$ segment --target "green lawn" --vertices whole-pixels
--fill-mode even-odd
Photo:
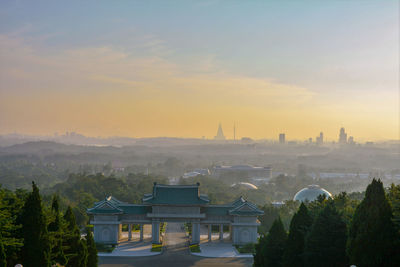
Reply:
[[[152,244],[151,252],[161,252],[162,250],[162,244]]]
[[[191,252],[197,253],[201,252],[200,247],[198,244],[192,244],[194,245],[190,245],[190,247],[189,247]]]
[[[239,251],[237,252],[242,253],[247,254],[252,253],[250,254],[255,253],[255,249],[254,244],[251,243],[244,245],[243,246],[235,245],[235,248]]]
[[[100,252],[111,253],[115,248],[115,246],[113,245],[107,245],[99,243],[96,243],[96,247],[98,252]]]

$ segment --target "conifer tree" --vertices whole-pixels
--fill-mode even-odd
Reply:
[[[280,217],[274,221],[274,222],[266,238],[264,247],[262,253],[265,255],[263,260],[264,266],[273,266],[278,267],[282,266],[283,260],[283,255],[286,242],[287,239],[287,235]]]
[[[346,231],[347,231],[345,222],[342,219],[340,215],[335,208],[332,201],[329,201],[314,221],[310,231],[306,239],[306,243],[304,252],[305,258],[305,266],[310,267],[318,267],[322,266],[333,267],[339,267],[346,266],[347,262],[346,249],[346,238],[347,240]]]
[[[370,185],[367,187],[364,199],[356,209],[349,231],[348,252],[351,264],[359,266],[399,266],[399,248],[398,239],[399,237],[392,220],[392,209],[385,195],[382,181],[373,179]]]
[[[66,248],[64,252],[67,258],[67,262],[66,267],[86,267],[88,254],[86,244],[81,238],[80,232],[77,226],[74,215],[70,206],[69,206],[64,216],[64,220],[65,220],[67,224],[66,231],[64,235]]]
[[[98,262],[97,251],[96,245],[94,241],[92,232],[88,227],[87,231],[86,242],[88,253],[87,267],[96,267],[98,266]]]
[[[306,266],[304,263],[304,254],[305,240],[306,236],[309,231],[312,224],[312,219],[308,212],[308,208],[302,202],[298,211],[294,215],[290,223],[289,233],[287,242],[285,248],[283,260],[284,266],[293,267],[297,267]]]
[[[58,197],[54,194],[52,201],[52,213],[53,211],[55,218],[53,219],[55,220],[50,223],[48,227],[49,233],[51,237],[52,246],[51,253],[51,260],[53,264],[58,263],[62,265],[66,265],[66,258],[64,254],[63,247],[63,230],[61,226],[61,220],[58,201]]]
[[[33,181],[32,183],[32,191],[27,198],[24,205],[21,216],[22,226],[22,233],[24,241],[24,244],[22,249],[23,265],[28,267],[32,266],[45,267],[50,266],[50,243],[47,230],[46,219],[43,212],[41,198],[37,187]]]
[[[263,234],[262,233],[256,245],[255,243],[255,252],[253,255],[254,260],[253,265],[255,267],[261,267],[265,266],[264,259],[264,255],[266,240],[266,236]]]
[[[0,235],[0,267],[7,267],[7,264],[5,251],[1,237]]]

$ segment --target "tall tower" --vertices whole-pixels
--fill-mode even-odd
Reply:
[[[323,132],[320,132],[319,138],[318,135],[316,138],[316,142],[318,145],[322,145],[324,143],[324,139]]]
[[[286,142],[285,137],[285,133],[280,133],[279,136],[279,143],[281,144],[285,144]]]
[[[347,133],[346,133],[344,128],[343,127],[340,129],[339,140],[339,144],[346,144],[347,142]]]
[[[236,128],[235,123],[234,121],[233,130],[233,138],[235,142],[236,140]]]
[[[217,134],[214,138],[214,140],[218,140],[221,141],[226,140],[226,139],[223,132],[222,127],[220,122],[219,124]]]

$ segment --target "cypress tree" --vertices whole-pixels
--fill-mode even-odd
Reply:
[[[339,267],[346,266],[347,262],[346,251],[346,225],[339,214],[336,210],[331,200],[326,205],[314,221],[309,234],[306,239],[306,243],[304,252],[305,258],[305,266],[314,267],[326,266],[329,267]]]
[[[312,224],[312,219],[308,212],[308,208],[302,202],[298,211],[294,215],[290,223],[289,233],[288,238],[285,249],[283,258],[284,266],[293,267],[299,267],[306,266],[304,263],[304,256],[305,238]]]
[[[38,189],[34,182],[32,182],[32,191],[27,198],[24,205],[21,216],[22,226],[22,233],[24,241],[24,244],[22,249],[23,265],[27,267],[46,267],[51,265],[50,258],[50,243],[47,230],[46,219],[43,212],[40,194]]]
[[[96,245],[93,238],[93,235],[90,229],[88,227],[87,231],[86,242],[88,253],[87,267],[96,267],[98,266],[98,262],[97,251]]]
[[[70,206],[69,206],[64,216],[64,218],[67,224],[66,231],[64,235],[66,245],[65,254],[67,258],[67,262],[66,267],[86,267],[88,254],[86,244],[81,238],[80,232],[77,226],[74,215]]]
[[[53,212],[55,216],[54,221],[51,222],[48,227],[49,232],[51,235],[52,246],[51,253],[51,260],[53,264],[58,263],[62,265],[66,265],[66,258],[64,254],[63,247],[63,231],[61,225],[61,221],[59,209],[58,198],[55,194],[52,200],[52,212]]]
[[[0,267],[7,267],[7,264],[5,251],[1,237],[0,235]]]
[[[365,197],[355,211],[349,232],[348,251],[350,263],[359,266],[399,266],[400,263],[398,254],[399,250],[398,243],[398,235],[392,220],[392,209],[385,195],[382,181],[373,179],[373,180],[366,190]]]
[[[263,234],[262,233],[258,241],[258,242],[255,246],[255,252],[253,255],[254,260],[253,265],[255,267],[260,267],[265,266],[264,259],[264,255],[266,240],[266,236]]]
[[[283,255],[286,241],[287,239],[287,235],[280,217],[274,221],[265,240],[265,244],[263,252],[264,256],[263,263],[264,261],[264,266],[271,266],[278,267],[282,266]]]

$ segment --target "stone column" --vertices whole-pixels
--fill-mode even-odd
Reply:
[[[132,226],[129,222],[128,227],[128,241],[131,241],[132,239]]]
[[[219,236],[219,240],[222,241],[223,239],[223,224],[220,224],[219,229],[220,227],[219,231],[220,230]]]
[[[193,222],[192,225],[192,243],[199,243],[200,241],[200,224],[198,223]]]
[[[143,224],[140,224],[140,241],[143,241]]]
[[[117,241],[119,242],[122,236],[122,224],[119,224],[118,227],[118,240]]]
[[[212,226],[210,223],[208,226],[208,241],[211,242],[212,240]]]
[[[159,233],[160,229],[159,231],[160,222],[156,221],[153,221],[152,224],[152,242],[155,243],[160,243]]]

